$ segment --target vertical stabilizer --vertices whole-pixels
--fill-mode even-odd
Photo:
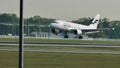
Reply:
[[[93,19],[91,24],[88,26],[93,29],[97,29],[98,23],[99,25],[100,14],[97,14],[94,19]]]

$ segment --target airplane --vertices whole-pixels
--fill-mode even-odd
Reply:
[[[68,34],[69,33],[67,32],[72,33],[78,36],[79,39],[83,39],[83,37],[84,35],[98,32],[105,29],[101,28],[103,29],[98,29],[97,27],[99,23],[100,15],[101,14],[97,14],[93,20],[92,21],[90,25],[77,24],[75,23],[65,21],[61,20],[56,20],[52,22],[49,26],[51,27],[51,32],[57,35],[58,33],[62,33],[63,31],[64,35],[64,38],[69,38]]]

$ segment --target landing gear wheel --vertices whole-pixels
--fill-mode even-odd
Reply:
[[[81,36],[77,37],[80,39],[83,39],[83,37]]]
[[[68,35],[65,35],[64,38],[68,38]]]

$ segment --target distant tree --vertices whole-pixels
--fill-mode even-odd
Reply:
[[[31,27],[30,28],[30,32],[37,32],[41,31],[41,28],[43,32],[45,32],[49,31],[48,26],[54,19],[44,18],[43,18],[39,16],[34,16],[26,19],[25,18],[25,23],[29,25],[35,25]],[[46,27],[40,27],[40,25],[46,25]]]
[[[16,14],[12,14],[2,13],[4,14],[0,14],[0,22],[5,23],[11,22],[18,23],[19,21],[18,16],[17,18]]]
[[[111,21],[110,26],[112,28],[114,28],[114,30],[109,31],[109,37],[112,38],[120,39],[120,21],[118,20],[114,20],[116,21]]]
[[[19,18],[15,15],[17,14],[2,13],[4,14],[0,14],[0,34],[5,35],[9,33],[13,34],[17,34],[15,33],[19,31],[16,30],[18,30],[18,26],[16,26],[19,22]]]
[[[120,39],[120,22],[119,20],[109,21],[109,19],[107,18],[102,18],[104,19],[100,19],[100,25],[99,23],[98,28],[115,28],[114,30],[106,31],[102,31],[98,33],[91,34],[89,35],[90,37],[99,38],[109,38]],[[13,35],[16,34],[18,35],[19,33],[19,29],[18,31],[19,27],[18,25],[19,23],[19,19],[16,14],[2,13],[4,14],[0,14],[0,35],[5,35],[9,33],[12,33]],[[29,33],[34,32],[38,32],[40,31],[39,26],[42,25],[46,25],[46,26],[50,24],[51,22],[55,20],[56,19],[47,18],[43,18],[39,16],[32,16],[34,17],[26,18],[24,20],[25,28],[24,32],[28,34],[29,31]],[[73,20],[72,22],[80,24],[88,25],[91,24],[91,23],[93,19],[94,18],[86,17],[88,18],[83,17],[85,18],[80,18],[76,20]],[[49,30],[49,28],[47,27],[43,27],[41,28],[43,32],[48,32]],[[12,24],[13,25],[8,25],[8,24]]]

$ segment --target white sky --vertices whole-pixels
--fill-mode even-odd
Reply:
[[[120,0],[24,0],[24,17],[32,17],[30,16],[38,15],[42,17],[51,18],[66,20],[70,20],[69,21],[77,19],[83,17],[94,17],[97,13],[101,14],[101,17],[104,18],[104,17],[108,18],[112,20],[120,20]],[[0,0],[0,13],[14,13],[18,15],[19,13],[19,0]]]

